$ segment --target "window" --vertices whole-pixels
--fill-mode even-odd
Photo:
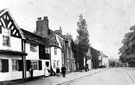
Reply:
[[[12,70],[14,71],[18,71],[19,69],[19,67],[18,60],[14,59],[12,61]]]
[[[46,67],[49,67],[49,62],[46,62]]]
[[[56,63],[55,65],[56,61],[55,59],[53,63],[53,68],[56,68]]]
[[[38,61],[34,60],[31,61],[31,65],[33,69],[34,70],[38,70]]]
[[[57,55],[57,47],[54,47],[54,54]]]
[[[35,44],[30,44],[30,51],[35,52],[37,52],[37,45]]]
[[[3,45],[6,46],[10,46],[10,40],[9,36],[4,36],[3,34]]]
[[[10,46],[10,29],[2,27],[3,28],[2,32],[3,36],[3,45],[6,46]]]
[[[49,48],[45,48],[45,53],[49,54],[50,52]]]
[[[2,34],[8,36],[10,36],[10,29],[3,27],[2,28]]]
[[[9,68],[8,59],[1,59],[2,67],[1,73],[2,72],[8,72],[9,70]]]
[[[42,61],[38,61],[38,64],[39,70],[42,70]]]
[[[59,67],[59,61],[57,61],[57,67]]]
[[[67,47],[67,58],[69,58],[69,49]]]
[[[12,70],[15,71],[23,71],[23,61],[22,60],[12,59]]]

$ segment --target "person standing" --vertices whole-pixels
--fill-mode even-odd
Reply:
[[[66,78],[66,69],[64,65],[63,64],[61,68],[61,72],[64,78],[65,76]]]
[[[56,75],[59,76],[60,76],[60,70],[58,66],[56,69]]]
[[[33,70],[32,65],[29,70],[30,72],[30,77],[31,75],[30,79],[33,79]]]
[[[55,76],[55,73],[51,65],[50,70],[50,76]]]

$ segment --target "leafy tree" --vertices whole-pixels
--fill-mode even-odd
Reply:
[[[122,62],[131,62],[129,61],[131,57],[132,58],[133,58],[133,54],[135,54],[135,25],[130,28],[130,32],[129,32],[126,34],[125,35],[123,41],[122,39],[123,46],[118,50],[120,51],[119,54],[121,54],[120,59]]]
[[[82,15],[79,16],[79,21],[77,23],[78,28],[77,29],[78,35],[76,41],[77,42],[76,45],[76,53],[78,54],[77,57],[79,61],[78,61],[80,65],[79,65],[81,70],[82,68],[83,70],[84,59],[84,57],[86,62],[87,62],[86,53],[88,51],[89,45],[89,34],[87,28],[86,20],[84,19]]]

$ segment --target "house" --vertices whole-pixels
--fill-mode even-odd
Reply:
[[[73,72],[77,69],[74,68],[76,68],[75,63],[74,53],[72,49],[72,42],[73,44],[72,35],[71,34],[63,35],[62,33],[62,29],[60,26],[59,30],[56,30],[54,31],[58,37],[58,40],[60,43],[62,51],[62,61],[63,63],[61,64],[66,65],[64,66],[68,69],[67,70],[68,73]]]
[[[67,72],[73,72],[77,69],[75,69],[76,67],[75,62],[74,53],[72,49],[72,35],[68,34],[66,35],[64,35],[64,44],[65,42],[64,50],[64,54],[65,54],[64,58],[64,62],[66,69],[67,67]]]
[[[27,31],[23,29],[20,30],[22,31],[25,38],[25,44],[24,48],[26,53],[27,51],[28,55],[26,57],[26,70],[27,68],[26,72],[26,76],[27,78],[31,76],[30,75],[29,69],[32,68],[33,70],[33,76],[35,77],[40,76],[44,76],[42,75],[47,76],[49,76],[49,72],[48,71],[50,68],[50,50],[47,45],[49,45],[44,41],[47,40],[33,33]]]
[[[56,67],[57,67],[61,68],[62,66],[62,55],[63,57],[62,49],[60,45],[60,43],[58,39],[58,37],[55,33],[55,32],[50,29],[49,28],[49,21],[47,17],[42,18],[44,19],[38,18],[38,20],[36,22],[36,34],[44,38],[46,38],[49,44],[49,47],[48,47],[50,50],[50,64],[55,72],[56,72]]]
[[[24,38],[17,24],[13,18],[10,13],[7,9],[5,9],[0,11],[0,82],[3,81],[7,81],[12,80],[21,79],[25,78],[25,71],[24,64],[23,62],[25,61],[25,57],[27,54],[24,49],[24,44],[23,40]]]
[[[92,69],[93,64],[92,63],[92,58],[91,49],[89,48],[86,54],[87,62],[86,62],[88,66],[89,71],[91,69]]]
[[[92,66],[94,69],[98,68],[101,61],[99,55],[100,57],[100,51],[99,51],[96,49],[92,47],[90,47],[92,57],[91,62],[92,60]]]
[[[101,60],[100,65],[102,67],[109,67],[109,61],[108,56],[107,56],[101,52],[100,53]]]

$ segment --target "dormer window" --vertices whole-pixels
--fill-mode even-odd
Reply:
[[[37,52],[37,45],[36,44],[32,44],[31,42],[30,47],[30,51],[35,52]]]
[[[2,27],[2,31],[3,39],[3,45],[6,46],[10,46],[10,29]]]

